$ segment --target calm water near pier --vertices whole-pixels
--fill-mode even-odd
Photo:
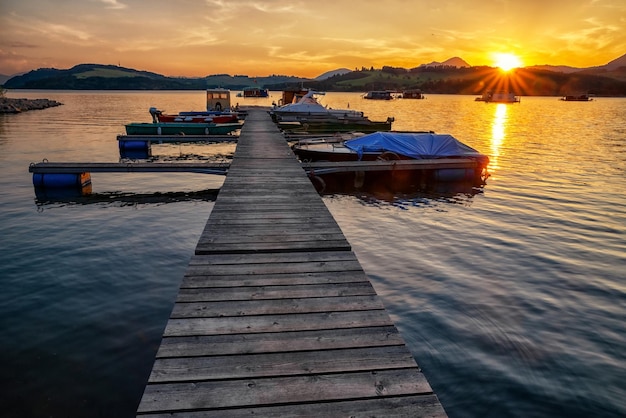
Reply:
[[[563,102],[554,97],[524,97],[518,105],[476,103],[473,96],[427,95],[427,100],[367,101],[355,93],[329,93],[320,100],[331,107],[363,110],[373,121],[395,116],[394,129],[445,132],[490,156],[490,177],[482,190],[466,191],[444,190],[430,194],[336,195],[323,197],[450,417],[626,417],[626,99],[599,98],[591,102]],[[0,326],[3,335],[0,345],[0,415],[7,417],[134,417],[182,277],[214,203],[210,190],[221,186],[222,177],[196,174],[92,174],[94,198],[76,203],[36,199],[28,164],[46,159],[52,162],[119,161],[116,135],[123,133],[124,123],[150,121],[149,106],[172,112],[204,109],[204,92],[90,92],[10,91],[8,97],[47,98],[65,103],[60,107],[0,117]],[[155,159],[223,158],[234,151],[234,145],[160,145],[153,148]],[[279,99],[279,91],[267,99],[232,98],[240,103],[267,105]]]

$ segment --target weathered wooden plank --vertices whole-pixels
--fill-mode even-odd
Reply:
[[[334,272],[281,273],[268,274],[222,275],[211,275],[201,270],[191,274],[184,275],[180,288],[207,287],[257,286],[276,285],[286,285],[336,283],[359,282],[367,279],[361,270]]]
[[[340,417],[374,417],[397,418],[443,418],[447,416],[436,395],[417,395],[393,397],[382,397],[371,399],[282,405],[278,406],[258,406],[246,408],[207,410],[196,412],[187,411],[174,413],[141,415],[147,418],[246,418],[254,417],[265,418]]]
[[[282,352],[287,348],[291,351],[303,351],[396,345],[401,345],[405,343],[395,326],[383,326],[381,327],[372,327],[305,331],[253,334],[236,334],[184,337],[168,337],[163,339],[156,358],[244,354]]]
[[[207,381],[212,380],[253,378],[262,377],[349,372],[394,369],[418,367],[408,349],[403,344],[394,346],[353,348],[349,349],[250,354],[231,356],[189,357],[156,359],[150,377],[150,383],[177,382],[195,380]]]
[[[316,236],[333,234],[333,238],[344,237],[340,229],[335,225],[326,223],[321,225],[303,224],[302,223],[259,225],[238,225],[234,224],[218,225],[213,225],[208,222],[207,235],[211,235],[215,237],[234,236],[239,237],[263,237],[263,239],[269,239],[269,237],[277,235],[285,237],[289,237],[293,236],[300,237],[304,237],[308,240],[307,236],[316,235]]]
[[[226,201],[220,201],[219,196],[223,194],[220,193],[211,213],[225,210],[231,212],[236,208],[238,212],[244,214],[248,212],[256,213],[258,218],[268,215],[272,212],[292,212],[301,216],[325,216],[327,209],[321,200],[317,201],[310,201],[305,205],[298,202],[277,202],[264,200],[260,200],[256,202]]]
[[[319,195],[311,193],[301,194],[294,193],[276,192],[277,191],[271,193],[272,204],[276,206],[282,205],[286,203],[292,205],[296,199],[300,205],[304,206],[310,203],[316,203],[320,200]],[[253,194],[248,195],[244,194],[238,194],[235,196],[231,195],[225,196],[221,193],[218,196],[222,203],[236,203],[244,205],[255,204],[261,200],[266,199],[271,195],[267,193]]]
[[[252,275],[284,274],[295,273],[327,272],[356,271],[362,272],[362,267],[357,260],[340,260],[336,261],[331,260],[323,262],[318,262],[314,261],[310,262],[284,263],[251,263],[229,264],[219,264],[213,265],[209,268],[201,265],[190,265],[186,272],[187,275],[200,274],[223,275],[243,275],[247,274]]]
[[[217,255],[197,255],[192,257],[189,262],[189,265],[211,265],[234,264],[263,264],[280,262],[285,263],[320,262],[343,261],[358,261],[356,255],[350,251],[326,251],[322,252],[309,253],[305,252],[286,255],[281,253],[275,254],[257,254],[241,255],[235,254],[215,256]]]
[[[329,298],[345,296],[372,295],[376,293],[368,280],[363,282],[330,284],[307,285],[267,286],[234,287],[228,288],[181,288],[176,300],[178,302],[239,301],[247,301],[267,299],[300,298]],[[319,301],[321,305],[323,301]]]
[[[281,405],[338,400],[348,400],[422,394],[431,396],[432,390],[422,373],[416,368],[380,371],[282,377],[179,383],[151,384],[146,387],[138,412],[226,408],[262,405]]]
[[[350,311],[384,309],[380,300],[373,292],[369,295],[359,295],[353,296],[297,298],[266,299],[219,301],[214,300],[195,302],[185,302],[177,301],[170,316],[172,318],[211,317],[241,316],[252,315],[281,314]],[[202,300],[199,294],[198,299]]]
[[[213,207],[209,221],[216,219],[220,220],[237,219],[256,219],[260,221],[290,219],[299,219],[303,224],[310,220],[328,220],[333,219],[325,207],[299,208],[295,205],[265,205],[260,207],[255,205],[255,207],[250,206],[242,207],[236,204],[220,204]]]
[[[309,241],[292,242],[248,243],[229,243],[207,244],[200,242],[196,248],[195,253],[196,254],[247,253],[275,252],[280,251],[286,252],[313,251],[340,250],[351,250],[351,246],[344,240],[338,240],[318,241],[313,240]]]
[[[189,172],[216,171],[225,172],[229,165],[226,163],[218,163],[202,162],[198,163],[182,162],[142,163],[144,162],[124,163],[102,162],[72,163],[71,162],[40,162],[29,166],[29,172],[34,173],[79,173],[83,172],[100,173],[125,172],[133,173],[157,172]]]
[[[316,330],[346,328],[352,328],[393,325],[385,310],[366,311],[317,313],[282,315],[268,315],[239,317],[205,318],[170,319],[167,324],[163,335],[167,337],[174,336],[213,335],[243,333],[276,332],[307,330]]]
[[[332,233],[311,233],[279,234],[255,234],[249,235],[241,233],[226,233],[216,234],[210,231],[208,233],[201,236],[202,244],[205,245],[214,244],[218,245],[225,244],[237,244],[241,247],[242,245],[253,244],[274,243],[278,242],[282,244],[304,242],[345,241],[343,234],[339,231]]]
[[[290,188],[307,186],[310,181],[308,177],[300,175],[303,170],[304,169],[300,168],[296,171],[294,171],[292,176],[288,175],[286,176],[284,172],[268,173],[269,172],[260,171],[253,173],[248,173],[245,175],[231,176],[227,184],[230,187],[245,187],[255,185],[262,187],[270,187],[275,185],[279,185]],[[268,180],[272,181],[268,184]]]
[[[208,220],[204,229],[209,229],[214,225],[246,225],[257,224],[262,225],[299,224],[306,223],[326,225],[336,225],[338,229],[340,227],[333,218],[327,214],[310,216],[302,215],[291,212],[273,212],[263,213],[263,217],[259,219],[259,213],[252,212],[240,213],[235,213],[224,210],[219,212],[225,216],[218,216],[217,213]]]

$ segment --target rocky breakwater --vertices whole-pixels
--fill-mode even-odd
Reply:
[[[18,113],[30,110],[37,110],[62,105],[62,103],[53,100],[45,99],[33,99],[0,97],[0,114],[7,113]]]

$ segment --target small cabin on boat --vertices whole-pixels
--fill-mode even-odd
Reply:
[[[262,89],[258,87],[248,87],[243,89],[243,97],[249,97],[247,98],[256,97],[268,97],[270,92],[266,89]]]
[[[506,92],[495,92],[489,91],[484,93],[481,97],[474,99],[477,101],[481,101],[489,103],[489,102],[498,103],[516,103],[521,101],[514,93]]]
[[[410,89],[402,92],[402,98],[407,99],[423,99],[425,98],[420,89]]]
[[[562,101],[589,101],[593,100],[592,98],[585,94],[581,94],[583,95],[567,95],[561,98]]]
[[[207,89],[206,94],[207,111],[223,111],[231,108],[230,99],[230,91],[226,89]]]
[[[393,97],[390,91],[368,91],[363,97],[364,99],[381,100],[391,100],[394,98]]]
[[[278,106],[282,106],[288,104],[297,102],[305,96],[309,91],[308,89],[302,89],[290,89],[282,91],[282,96],[278,103]]]

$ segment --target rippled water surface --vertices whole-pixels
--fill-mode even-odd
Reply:
[[[483,189],[459,190],[451,186],[428,193],[403,193],[328,195],[324,198],[450,417],[626,417],[626,316],[626,99],[599,98],[591,102],[562,102],[553,97],[524,97],[518,105],[476,103],[471,96],[427,95],[427,100],[367,101],[355,93],[329,93],[320,100],[331,107],[363,110],[373,121],[395,116],[394,129],[445,132],[490,156],[490,177]],[[27,165],[39,161],[119,161],[116,135],[123,133],[124,123],[150,121],[148,110],[152,105],[171,112],[204,108],[204,92],[84,92],[12,91],[8,97],[47,98],[65,103],[58,108],[0,116],[0,323],[4,334],[0,346],[3,417],[134,416],[182,276],[213,205],[213,190],[223,182],[219,176],[192,174],[92,174],[94,196],[73,203],[35,195]],[[152,151],[158,159],[225,158],[235,150],[233,145],[158,145]],[[236,99],[242,104],[268,105],[280,98],[277,91],[268,99]]]

